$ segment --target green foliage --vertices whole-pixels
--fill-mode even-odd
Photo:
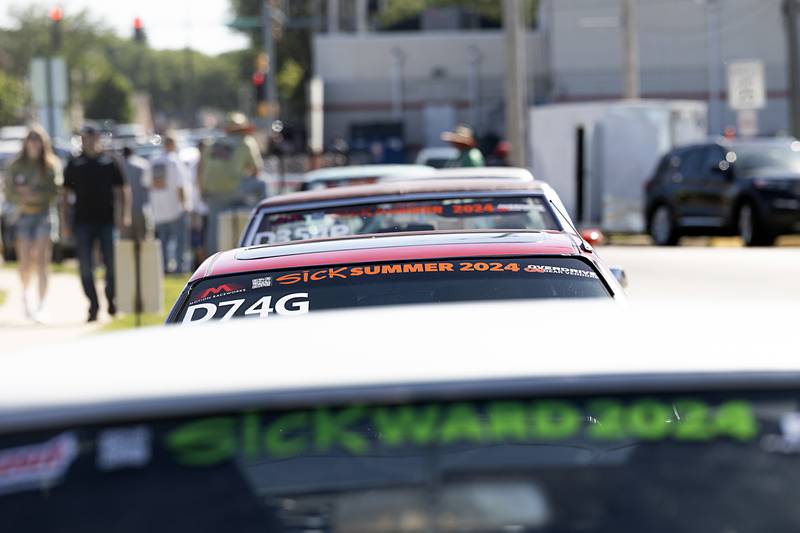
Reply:
[[[308,28],[282,27],[276,25],[273,29],[275,53],[277,57],[272,66],[277,77],[278,95],[281,106],[281,115],[284,120],[302,122],[305,116],[305,86],[311,74],[311,33]],[[249,78],[254,68],[256,55],[263,47],[261,31],[257,29],[240,30],[251,38],[251,52],[241,57],[240,67],[244,69],[244,76]],[[261,15],[262,0],[230,0],[232,10],[236,18],[257,17]],[[312,9],[315,2],[307,0],[293,0],[288,4],[292,17],[307,18],[313,15]]]
[[[70,98],[87,106],[91,103],[93,114],[100,112],[94,99],[98,84],[111,71],[126,82],[115,82],[131,85],[135,91],[148,93],[156,111],[171,116],[186,116],[191,109],[210,107],[228,111],[236,108],[239,85],[246,76],[240,75],[237,55],[234,62],[229,54],[213,57],[195,51],[175,50],[154,50],[132,39],[117,37],[103,21],[92,17],[86,10],[76,12],[68,10],[61,22],[62,46],[56,53],[65,59],[70,71]],[[0,29],[0,71],[21,84],[28,76],[32,57],[52,55],[51,38],[52,23],[48,17],[48,5],[34,4],[23,8],[9,8],[9,29]],[[14,100],[17,115],[23,111],[24,105]],[[5,93],[0,100],[0,108],[4,108],[7,99]],[[130,111],[122,109],[122,115]]]
[[[484,18],[488,21],[500,25],[502,21],[502,2],[498,0],[388,0],[387,9],[378,16],[378,25],[382,28],[387,28],[417,16],[428,7],[446,7],[453,6],[465,8],[480,17]],[[525,4],[524,9],[527,27],[535,24],[538,0],[522,0]]]
[[[21,81],[0,71],[0,126],[17,124],[21,122],[23,109],[27,99],[27,93],[26,89]]]
[[[289,57],[282,66],[277,78],[277,83],[280,94],[291,95],[300,87],[303,81],[306,70],[298,62]]]
[[[86,102],[85,113],[86,117],[92,119],[110,119],[122,123],[130,122],[133,116],[132,98],[133,94],[133,87],[127,79],[119,74],[110,73],[95,82],[89,91],[90,95]]]

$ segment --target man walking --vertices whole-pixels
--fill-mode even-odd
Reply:
[[[225,128],[226,136],[216,140],[203,150],[198,170],[198,183],[202,196],[208,207],[208,217],[206,231],[207,246],[206,253],[211,254],[218,251],[218,225],[220,213],[242,204],[243,200],[242,183],[245,178],[258,176],[263,164],[258,144],[251,134],[255,130],[243,113],[233,113],[228,116]]]
[[[105,290],[108,314],[116,315],[114,267],[114,231],[115,223],[120,227],[130,225],[130,193],[117,162],[110,156],[101,152],[99,129],[91,124],[87,124],[81,129],[82,154],[70,161],[64,173],[64,186],[75,195],[73,224],[82,286],[90,304],[88,316],[89,323],[97,320],[99,303],[94,281],[93,251],[95,243],[99,244],[105,271]]]
[[[186,167],[178,156],[175,138],[167,136],[164,141],[165,153],[153,162],[153,179],[150,194],[150,200],[157,238],[161,241],[164,271],[168,273],[187,272],[189,268],[187,253],[188,225],[187,227],[188,196],[187,187],[189,180]]]

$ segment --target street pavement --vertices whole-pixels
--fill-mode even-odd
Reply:
[[[710,302],[722,300],[780,300],[800,303],[800,248],[781,247],[777,248],[705,247],[689,246],[677,247],[625,246],[603,246],[598,248],[598,253],[609,266],[620,266],[626,270],[629,283],[627,292],[631,302],[643,301],[676,300],[691,302]]]
[[[0,306],[0,354],[45,344],[56,344],[90,334],[100,328],[109,318],[101,313],[99,322],[92,324],[86,324],[88,305],[82,290],[77,274],[55,273],[51,274],[48,297],[44,311],[44,323],[38,324],[25,318],[22,308],[22,293],[17,271],[10,268],[0,268],[0,290],[7,292],[4,305]],[[102,292],[102,283],[98,283],[98,290]]]

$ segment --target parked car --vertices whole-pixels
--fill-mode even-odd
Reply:
[[[645,201],[648,232],[658,245],[675,245],[683,235],[740,235],[747,246],[768,246],[773,244],[778,235],[800,233],[800,142],[794,139],[777,138],[751,140],[719,141],[682,147],[672,150],[662,158],[651,180],[646,183]]]
[[[410,181],[390,181],[377,184],[303,192],[273,197],[263,201],[255,210],[240,242],[241,247],[310,239],[374,233],[445,230],[573,230],[555,193],[546,183],[513,179],[452,179],[421,179]]]
[[[243,321],[211,327],[171,328],[97,336],[87,341],[4,354],[0,382],[0,511],[4,531],[154,533],[353,531],[368,533],[515,531],[692,533],[794,531],[798,524],[796,489],[800,473],[800,412],[797,404],[800,364],[792,352],[796,307],[739,305],[631,307],[593,304],[470,303],[455,305],[354,310],[287,320],[267,329],[261,321]],[[749,324],[734,335],[710,336],[744,317]],[[681,316],[681,335],[665,335],[663,327]]]
[[[237,249],[217,253],[206,260],[191,277],[168,317],[167,323],[195,324],[214,320],[226,321],[235,318],[266,318],[272,315],[300,315],[321,310],[355,307],[495,300],[589,298],[624,301],[624,292],[612,271],[605,267],[595,253],[575,233],[554,231],[508,232],[427,232],[361,236]]]
[[[415,162],[421,165],[427,165],[436,168],[444,168],[450,163],[458,158],[459,152],[455,147],[428,147],[422,149],[417,155]]]

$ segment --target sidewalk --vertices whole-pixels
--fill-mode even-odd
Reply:
[[[89,334],[97,330],[110,320],[103,308],[104,302],[101,295],[101,312],[98,322],[87,324],[88,303],[83,293],[78,276],[74,274],[58,273],[51,274],[47,301],[44,310],[44,323],[38,324],[25,318],[22,309],[22,290],[16,270],[9,268],[0,268],[0,289],[6,292],[5,302],[0,308],[0,354],[39,345],[56,344]],[[98,293],[102,295],[102,283],[98,281]]]

